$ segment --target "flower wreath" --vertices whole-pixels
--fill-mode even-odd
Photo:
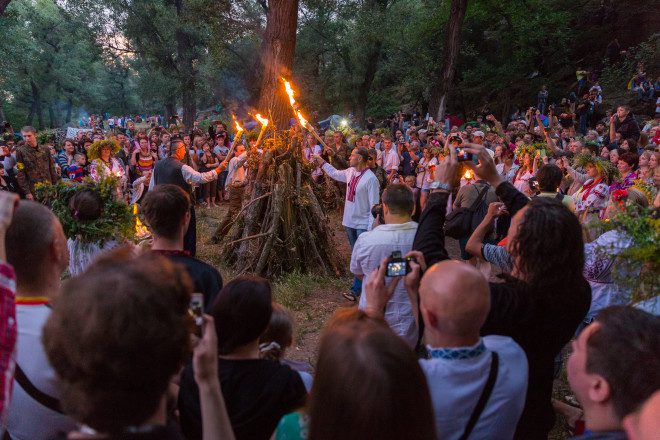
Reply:
[[[619,171],[610,161],[599,158],[590,153],[579,153],[574,157],[573,164],[576,167],[584,169],[588,164],[592,164],[605,179],[608,184],[614,181],[619,175]]]
[[[92,143],[87,152],[87,156],[90,161],[101,157],[101,150],[104,148],[110,148],[112,156],[119,152],[121,148],[119,144],[116,140],[100,140]]]
[[[546,150],[547,144],[538,142],[531,144],[524,144],[519,146],[515,148],[515,156],[517,160],[521,161],[526,153],[533,157],[537,154],[537,151]]]
[[[84,242],[103,242],[114,239],[120,239],[135,240],[135,225],[136,221],[130,206],[116,198],[117,177],[109,176],[96,183],[90,177],[86,177],[81,184],[65,180],[61,180],[55,184],[37,184],[35,188],[35,198],[42,203],[50,206],[54,214],[58,217],[67,238],[78,238]],[[100,197],[103,203],[102,214],[98,219],[84,222],[77,220],[69,208],[69,201],[78,191],[90,190],[96,192]]]

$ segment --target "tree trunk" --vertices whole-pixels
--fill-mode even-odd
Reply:
[[[70,97],[67,102],[66,113],[65,123],[67,123],[67,124],[71,122],[72,114],[72,100]]]
[[[58,122],[56,119],[56,112],[54,111],[53,104],[49,103],[48,107],[49,119],[50,124],[49,125],[50,128],[55,128],[58,126]]]
[[[5,10],[11,1],[12,0],[0,0],[0,16],[3,16]]]
[[[186,130],[192,129],[196,114],[196,71],[194,67],[194,50],[190,34],[184,30],[186,25],[184,14],[184,0],[176,0],[174,2],[179,20],[179,26],[176,30],[177,52],[177,59],[179,67],[179,83],[182,100],[183,114],[183,123]]]
[[[38,129],[43,130],[45,126],[41,102],[40,97],[40,92],[38,87],[34,81],[30,80],[31,89],[32,91],[32,95],[34,106],[34,110],[37,115],[38,119]]]
[[[165,106],[165,116],[167,121],[169,121],[172,117],[176,115],[176,100],[174,96],[170,96],[166,99]],[[164,125],[167,126],[167,123]]]
[[[377,29],[372,37],[372,42],[365,60],[365,71],[362,83],[358,86],[358,92],[355,104],[356,104],[355,115],[360,125],[364,126],[366,118],[366,107],[368,103],[369,94],[378,68],[378,64],[382,49],[382,35]],[[389,0],[368,0],[364,5],[362,14],[368,14],[372,21],[379,22],[387,8]]]
[[[443,67],[438,81],[432,89],[429,107],[429,111],[436,121],[443,121],[445,115],[447,95],[455,74],[455,66],[460,47],[460,32],[467,8],[468,0],[452,0],[449,21],[446,33],[443,55]]]
[[[30,105],[29,112],[26,121],[25,125],[30,126],[34,125],[33,124],[34,115],[35,111],[35,102],[33,101]]]
[[[366,118],[366,108],[370,91],[378,66],[378,61],[380,57],[382,46],[382,41],[379,40],[373,45],[371,50],[368,55],[364,78],[358,89],[358,93],[356,105],[356,113],[355,115],[360,126],[364,126]]]
[[[178,58],[180,62],[180,88],[182,100],[183,114],[183,123],[186,130],[192,129],[196,114],[196,73],[193,64],[193,54],[190,40],[190,36],[181,30],[177,30],[177,46]]]
[[[4,111],[4,99],[3,101],[2,96],[0,93],[0,121],[6,121],[6,117]]]
[[[268,9],[267,22],[261,54],[261,62],[263,75],[260,94],[257,109],[263,116],[272,119],[272,123],[279,129],[286,129],[292,113],[288,99],[284,91],[280,77],[291,78],[294,53],[295,51],[298,8],[299,0],[270,0]]]

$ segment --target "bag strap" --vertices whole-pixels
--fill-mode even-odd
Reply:
[[[486,184],[484,188],[480,191],[478,191],[478,196],[474,203],[470,206],[469,211],[475,211],[477,208],[481,203],[490,187],[490,185]]]
[[[484,388],[476,405],[460,438],[460,440],[467,440],[479,419],[484,409],[493,390],[497,377],[499,366],[499,355],[494,351],[492,351],[490,372]]]
[[[30,397],[43,406],[60,414],[64,414],[61,408],[59,400],[41,391],[30,381],[21,368],[20,365],[16,364],[15,373],[15,379],[21,387]]]

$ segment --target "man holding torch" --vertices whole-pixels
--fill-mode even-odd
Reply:
[[[328,163],[320,155],[315,155],[314,159],[326,174],[333,179],[347,184],[344,211],[342,223],[347,233],[349,242],[352,249],[360,234],[372,229],[373,219],[371,213],[372,207],[378,204],[380,199],[379,182],[377,178],[368,166],[369,156],[367,149],[362,147],[353,149],[349,159],[349,168],[342,170],[338,170]],[[343,294],[348,300],[355,301],[360,294],[362,282],[359,278],[354,278],[350,293]]]
[[[224,161],[216,168],[210,171],[201,173],[195,170],[182,162],[186,154],[186,146],[182,139],[174,139],[169,144],[169,157],[156,163],[152,175],[149,186],[150,191],[155,185],[166,184],[173,184],[180,187],[190,195],[193,183],[200,184],[207,183],[218,179],[219,175],[227,168],[232,152],[231,150]],[[194,204],[191,204],[191,216],[189,226],[184,237],[184,251],[188,251],[193,258],[196,253],[196,220]]]

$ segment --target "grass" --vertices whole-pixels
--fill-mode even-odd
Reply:
[[[346,279],[312,274],[306,274],[298,272],[292,272],[281,277],[275,280],[274,285],[274,297],[277,302],[292,310],[298,311],[303,309],[308,299],[312,293],[321,289],[330,289],[338,291],[347,284]]]

